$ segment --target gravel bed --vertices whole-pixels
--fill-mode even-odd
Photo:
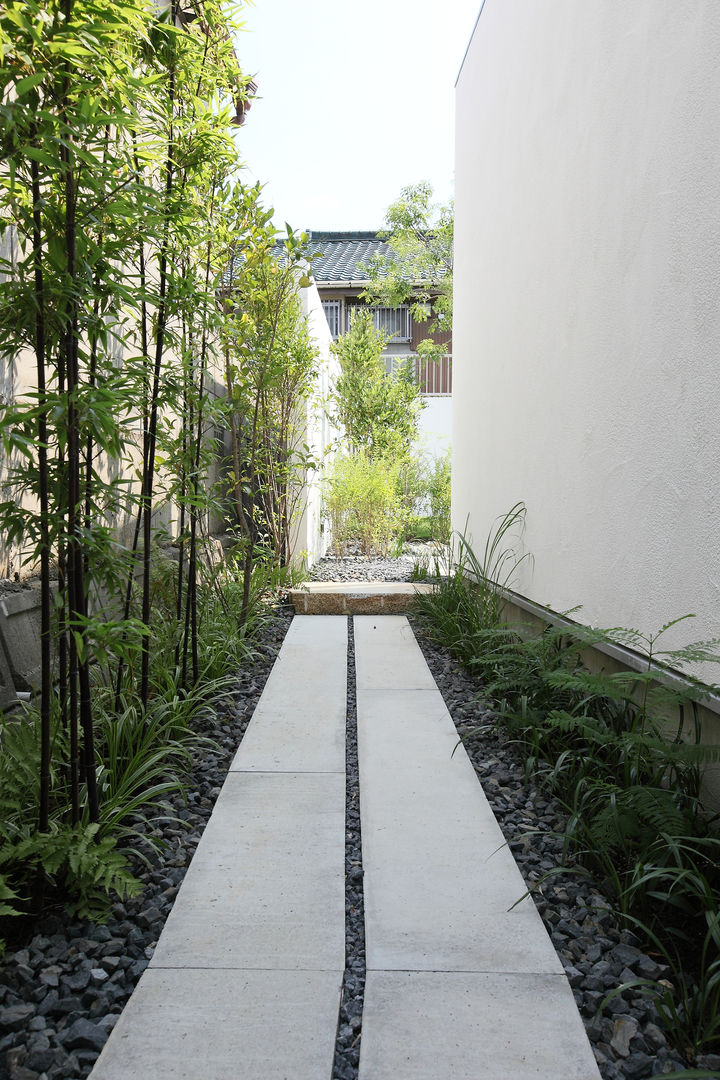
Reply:
[[[401,557],[393,558],[370,557],[358,555],[349,555],[342,557],[328,556],[316,563],[311,572],[310,579],[318,581],[371,581],[404,582],[413,580],[413,572],[418,564],[431,564],[434,547],[431,543],[417,543],[405,544]]]
[[[206,708],[196,727],[218,745],[200,754],[187,787],[187,804],[180,795],[169,800],[176,820],[154,822],[153,837],[164,839],[166,846],[159,854],[146,847],[151,866],[138,861],[133,870],[145,886],[139,898],[113,904],[111,916],[104,925],[73,919],[62,913],[39,920],[25,944],[8,951],[0,968],[0,1080],[80,1080],[88,1075],[123,1007],[147,965],[238,746],[251,717],[288,628],[291,615],[278,615],[263,631],[257,643],[257,659],[238,675],[230,693]]]
[[[357,719],[353,621],[348,618],[348,663],[346,741],[346,788],[345,913],[346,965],[344,974],[332,1080],[356,1080],[358,1072],[365,979],[364,899],[359,794],[359,780],[357,746]]]

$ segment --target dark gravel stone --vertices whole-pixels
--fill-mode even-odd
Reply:
[[[0,1029],[8,1032],[17,1031],[25,1027],[35,1014],[35,1006],[29,1003],[23,1004],[12,1005],[6,1008],[0,1009]]]
[[[59,1039],[65,1048],[72,1050],[88,1047],[100,1051],[104,1045],[107,1038],[107,1031],[96,1024],[84,1018],[80,1018],[74,1022],[69,1029],[58,1034]]]

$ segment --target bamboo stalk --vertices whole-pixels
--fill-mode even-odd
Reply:
[[[38,417],[38,455],[41,549],[40,554],[41,576],[41,665],[40,738],[41,750],[40,773],[39,830],[44,833],[49,827],[51,784],[51,696],[52,692],[51,647],[50,538],[49,515],[47,397],[46,388],[46,341],[41,199],[41,191],[38,162],[31,160],[31,182],[33,205],[33,252],[36,307],[35,328],[35,344],[39,408]]]

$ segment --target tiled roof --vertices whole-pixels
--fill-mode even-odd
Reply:
[[[375,232],[352,231],[348,232],[309,232],[309,253],[320,253],[318,257],[312,258],[311,271],[316,283],[328,282],[365,281],[369,279],[367,265],[374,255],[392,255],[391,249],[388,244],[378,238]]]
[[[365,231],[347,231],[343,232],[309,231],[308,253],[316,255],[310,262],[310,272],[317,283],[321,285],[328,282],[363,282],[369,280],[368,264],[375,254],[394,256],[392,250],[386,242],[379,239],[375,232]],[[274,246],[275,257],[282,263],[286,256],[283,240],[276,240]],[[235,273],[239,272],[244,260],[242,253],[235,256]],[[223,276],[223,283],[228,286],[230,278],[230,267]]]

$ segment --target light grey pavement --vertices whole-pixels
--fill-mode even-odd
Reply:
[[[357,700],[367,965],[359,1080],[527,1080],[598,1080],[599,1072],[560,961],[531,900],[512,907],[525,893],[525,884],[505,841],[405,617],[354,617],[358,696]]]
[[[95,1067],[92,1080],[330,1080],[344,966],[345,748],[347,619],[323,615],[295,617],[151,960]],[[531,901],[510,909],[525,887],[488,804],[405,616],[355,617],[359,755],[365,898],[367,972],[359,1080],[599,1080],[599,1074],[564,972]]]
[[[295,617],[148,967],[126,1007],[92,1073],[93,1080],[316,1080],[331,1075],[344,964],[345,738],[347,667],[347,622],[346,618]]]

